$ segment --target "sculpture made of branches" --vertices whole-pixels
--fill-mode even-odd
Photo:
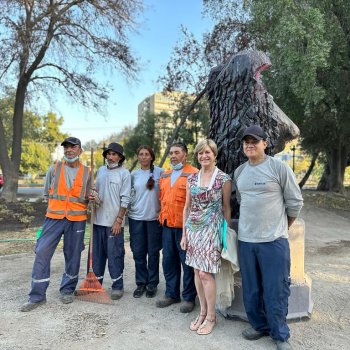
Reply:
[[[211,121],[209,135],[218,145],[217,166],[232,177],[236,168],[247,160],[243,152],[241,138],[245,128],[253,124],[259,125],[263,128],[267,135],[268,146],[266,150],[266,154],[273,155],[283,150],[285,143],[299,136],[299,129],[283,112],[274,102],[272,97],[266,90],[260,79],[260,72],[271,67],[271,63],[269,59],[262,51],[246,50],[233,55],[227,63],[216,67],[210,73],[207,88],[207,92],[210,109]],[[237,205],[233,192],[232,199],[233,212],[237,212]]]

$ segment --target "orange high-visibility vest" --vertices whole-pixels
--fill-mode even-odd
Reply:
[[[192,174],[198,172],[198,169],[188,164],[186,164],[183,168],[180,176],[171,187],[171,176],[172,170],[169,170],[162,173],[159,183],[160,191],[160,196],[161,210],[159,216],[159,221],[162,225],[166,224],[168,227],[183,228],[183,210],[185,205],[186,197],[186,191],[187,177]]]
[[[90,169],[84,165],[80,164],[75,180],[71,189],[67,189],[64,171],[64,162],[56,162],[54,172],[54,177],[49,190],[49,195],[48,206],[46,216],[47,217],[55,219],[61,219],[66,218],[71,221],[82,221],[87,219],[87,205],[88,201],[86,197],[87,184],[89,179]]]

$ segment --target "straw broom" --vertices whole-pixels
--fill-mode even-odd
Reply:
[[[102,286],[98,279],[93,271],[92,263],[93,241],[93,232],[94,210],[94,202],[91,206],[90,242],[89,245],[89,267],[88,272],[85,278],[82,282],[79,289],[75,293],[77,299],[85,301],[103,304],[111,304],[113,303],[109,295],[106,291]],[[93,158],[93,148],[91,148],[91,188],[93,188],[94,179],[93,176],[94,167]]]

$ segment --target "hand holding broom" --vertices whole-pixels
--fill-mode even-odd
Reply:
[[[112,301],[109,295],[106,291],[102,286],[93,271],[92,261],[93,251],[93,232],[94,210],[94,204],[91,207],[91,216],[90,233],[89,256],[89,267],[88,272],[85,278],[82,282],[79,289],[76,292],[76,296],[79,300],[93,302],[103,304],[112,304]],[[94,177],[93,148],[91,148],[91,169],[90,167],[91,175],[91,188],[94,188]]]

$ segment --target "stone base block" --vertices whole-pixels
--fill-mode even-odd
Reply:
[[[310,278],[306,274],[304,283],[291,283],[291,294],[289,298],[289,312],[287,316],[287,321],[301,321],[310,318],[312,311],[313,307],[313,303],[311,297],[311,290],[312,282]],[[232,303],[231,307],[228,308],[226,317],[232,319],[238,318],[247,321],[247,318],[244,307],[243,302],[242,290],[240,285],[235,286],[235,298]]]

